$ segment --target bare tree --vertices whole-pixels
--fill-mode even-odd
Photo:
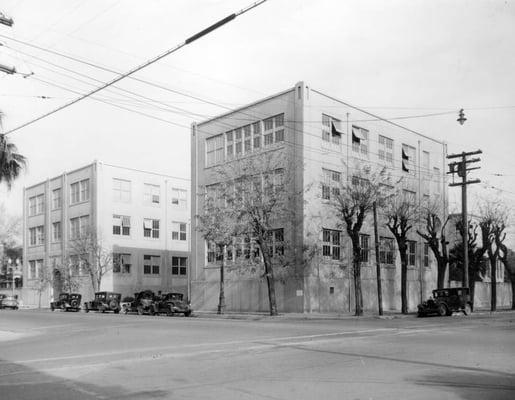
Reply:
[[[209,186],[205,189],[204,198],[204,205],[202,214],[197,216],[197,229],[202,235],[209,247],[214,246],[213,252],[210,253],[215,260],[220,261],[220,286],[219,295],[218,314],[223,314],[226,306],[225,301],[224,276],[226,253],[228,247],[232,246],[234,239],[238,236],[239,232],[238,215],[234,208],[229,206],[226,202],[227,199],[222,194],[228,193],[227,182],[223,182],[218,184]],[[232,200],[232,193],[230,198]]]
[[[413,226],[418,223],[419,213],[419,206],[416,200],[416,194],[403,190],[397,192],[395,195],[390,197],[383,208],[384,215],[386,219],[386,225],[394,236],[398,246],[401,263],[401,312],[405,315],[408,311],[407,275],[408,259],[408,235]]]
[[[81,286],[81,282],[80,278],[78,274],[79,267],[80,262],[78,257],[68,256],[61,262],[56,262],[53,266],[52,271],[54,278],[54,284],[57,284],[62,292],[70,293],[75,292],[79,290]]]
[[[41,303],[42,293],[46,291],[53,283],[54,279],[54,276],[52,272],[49,268],[44,268],[44,267],[39,270],[38,269],[36,278],[33,282],[33,287],[38,294],[38,308],[41,308]]]
[[[445,282],[445,275],[449,261],[448,247],[448,243],[446,239],[446,227],[449,220],[449,215],[445,216],[444,210],[437,200],[435,199],[422,205],[421,215],[422,213],[423,230],[416,229],[417,234],[423,238],[427,242],[433,253],[437,262],[437,289],[443,289]]]
[[[512,293],[512,304],[511,308],[515,310],[515,252],[512,250],[507,248],[503,242],[501,245],[501,260],[506,268],[506,272],[508,275],[511,283]]]
[[[361,273],[362,251],[360,240],[360,234],[367,215],[372,211],[375,203],[381,207],[388,193],[387,176],[385,168],[375,173],[369,167],[354,169],[352,179],[347,182],[341,182],[339,186],[334,188],[328,193],[324,193],[324,186],[322,189],[322,196],[330,199],[330,204],[336,213],[336,217],[342,226],[344,225],[352,244],[353,255],[352,259],[355,300],[355,315],[359,316],[363,315],[363,301],[361,285]]]
[[[83,272],[89,276],[94,292],[99,292],[102,280],[105,275],[112,270],[113,264],[113,254],[111,250],[105,247],[101,237],[91,228],[81,233],[78,238],[70,240],[69,256],[78,261]]]

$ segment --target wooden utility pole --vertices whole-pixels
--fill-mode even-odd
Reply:
[[[446,157],[449,159],[461,158],[461,160],[449,163],[449,172],[446,174],[452,174],[454,178],[455,173],[462,178],[461,182],[448,184],[450,187],[457,186],[461,186],[462,192],[462,224],[463,256],[463,271],[462,286],[469,289],[469,275],[468,244],[468,227],[467,204],[467,185],[471,184],[480,183],[480,179],[471,180],[467,180],[467,172],[472,170],[479,169],[479,166],[473,167],[469,167],[469,165],[480,161],[480,158],[467,159],[468,156],[482,154],[481,150],[470,152],[465,152],[449,155]]]
[[[378,311],[380,316],[384,315],[383,314],[382,293],[381,270],[379,249],[380,251],[379,239],[378,235],[377,212],[377,205],[374,200],[373,207],[374,231],[375,250],[376,268],[377,287],[378,303]]]

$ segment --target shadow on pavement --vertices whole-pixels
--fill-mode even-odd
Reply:
[[[434,387],[443,390],[452,392],[463,399],[470,400],[510,400],[515,399],[515,376],[510,374],[500,374],[454,371],[449,371],[446,373],[443,372],[439,373],[431,373],[411,381],[417,385]]]
[[[32,369],[24,365],[11,362],[0,359],[0,398],[3,400],[22,400],[26,399],[51,400],[82,400],[123,399],[132,400],[165,398],[170,394],[168,391],[158,390],[131,392],[121,386],[101,386],[72,379],[63,378]]]

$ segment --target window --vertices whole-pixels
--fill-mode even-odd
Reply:
[[[341,138],[342,134],[340,124],[341,126],[341,121],[325,114],[322,114],[322,137],[323,141],[332,143],[338,146],[341,144]]]
[[[52,241],[54,242],[58,242],[61,240],[62,234],[62,228],[60,220],[59,222],[54,222],[52,225]]]
[[[37,215],[40,214],[44,213],[44,194],[39,194],[41,195],[34,196],[30,198],[29,199],[29,216]]]
[[[187,240],[186,227],[186,223],[178,222],[172,222],[172,240],[178,240],[185,241]]]
[[[187,191],[182,189],[172,188],[172,204],[181,208],[186,208],[187,206]]]
[[[364,155],[368,155],[368,147],[369,131],[365,129],[356,126],[352,126],[352,148],[354,152],[363,154]]]
[[[423,151],[422,154],[422,168],[424,173],[428,173],[429,172],[430,160],[430,153],[427,151]]]
[[[130,220],[130,216],[114,215],[113,216],[113,234],[115,235],[130,236],[130,227],[131,225]]]
[[[285,136],[284,127],[284,114],[280,114],[273,117],[268,118],[263,121],[264,129],[263,135],[264,139],[264,146],[272,145],[275,141],[275,143],[284,141]]]
[[[441,182],[440,169],[436,167],[434,167],[433,170],[432,185],[433,183],[433,193],[437,195],[440,195],[441,193]]]
[[[89,179],[85,179],[74,183],[70,185],[70,200],[71,204],[82,202],[89,200]]]
[[[424,267],[429,267],[429,245],[428,243],[424,243],[424,249],[423,247],[424,252],[423,257],[423,263]]]
[[[89,216],[80,216],[82,217],[78,217],[70,219],[70,239],[77,239],[86,235],[88,227],[89,227]]]
[[[416,264],[416,241],[407,241],[408,249],[408,266],[415,266]]]
[[[118,202],[129,203],[131,200],[131,183],[130,181],[114,178],[113,179],[113,201]]]
[[[160,201],[160,186],[158,185],[148,184],[144,184],[144,203],[147,205],[159,205]]]
[[[341,232],[337,230],[323,229],[323,256],[328,257],[334,260],[340,260],[341,256],[340,242]]]
[[[402,191],[404,199],[404,201],[414,204],[416,201],[416,192],[410,190],[404,189]]]
[[[41,245],[44,244],[44,227],[42,226],[39,226],[35,227],[29,228],[29,245],[33,246],[37,245]]]
[[[233,137],[234,139],[233,132],[234,131],[228,131],[230,132],[226,132],[225,136],[226,140],[226,155],[228,161],[234,157],[234,144]]]
[[[339,196],[340,192],[341,177],[341,173],[339,172],[323,168],[322,171],[323,178],[322,187],[322,199],[330,201],[331,197],[335,197]]]
[[[254,149],[259,149],[261,146],[261,122],[257,122],[252,124],[253,136],[253,145]]]
[[[36,196],[29,198],[29,216],[37,215],[36,214]]]
[[[220,134],[206,139],[206,168],[220,163],[224,161],[224,134]]]
[[[416,151],[415,147],[404,144],[402,144],[402,169],[403,171],[412,175],[415,175],[416,171]]]
[[[219,260],[221,260],[221,255],[218,250],[216,244],[213,242],[206,242],[207,252],[207,262],[210,263],[214,263]]]
[[[62,205],[62,199],[61,192],[61,188],[57,188],[59,189],[54,189],[52,192],[52,210],[60,209]]]
[[[252,125],[247,125],[243,127],[244,141],[244,150],[245,154],[251,152],[252,148],[251,126]]]
[[[395,265],[395,247],[393,238],[381,237],[380,239],[380,243],[379,256],[381,264],[391,265]]]
[[[279,114],[274,118],[275,128],[275,143],[284,141],[284,114]]]
[[[29,275],[28,279],[36,279],[40,276],[43,266],[43,260],[41,259],[39,260],[30,260],[29,263],[29,272],[28,270]]]
[[[273,118],[269,118],[265,120],[264,121],[264,146],[267,146],[273,144]]]
[[[368,263],[369,261],[369,255],[370,251],[369,244],[370,235],[360,234],[360,245],[361,249],[360,254],[360,261],[364,263]]]
[[[393,140],[385,136],[379,135],[378,140],[379,145],[378,152],[379,159],[386,162],[388,164],[393,165]]]
[[[131,254],[119,253],[114,253],[113,256],[113,273],[131,274]]]
[[[241,156],[243,152],[243,148],[242,129],[240,128],[234,130],[235,146],[235,155],[237,156]]]
[[[187,275],[187,257],[172,257],[172,275],[176,275],[185,276]]]
[[[144,237],[153,238],[159,238],[159,220],[151,219],[144,219]]]
[[[369,183],[368,179],[357,176],[352,176],[351,181],[351,182],[353,186],[357,186],[366,187]]]
[[[159,275],[160,273],[160,256],[148,255],[144,255],[144,264],[143,262],[144,271],[143,271],[145,275]]]
[[[269,253],[271,256],[284,255],[284,232],[283,227],[279,229],[274,229],[267,232],[267,236],[269,248]]]

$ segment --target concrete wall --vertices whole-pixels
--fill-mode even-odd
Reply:
[[[491,282],[475,282],[474,303],[474,310],[490,310],[491,306]],[[497,309],[511,309],[512,303],[512,288],[510,282],[497,282],[497,301],[496,303]],[[461,287],[461,282],[451,281],[451,287]]]

